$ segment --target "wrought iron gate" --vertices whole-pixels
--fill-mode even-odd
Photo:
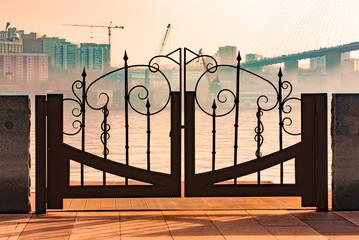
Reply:
[[[124,56],[125,66],[108,73],[95,80],[86,87],[86,73],[81,74],[84,79],[75,81],[72,86],[72,91],[75,97],[63,99],[62,95],[36,96],[36,212],[46,212],[46,208],[62,208],[62,198],[123,197],[181,197],[181,128],[185,128],[185,157],[184,176],[186,197],[207,196],[302,196],[302,206],[316,206],[318,210],[327,210],[327,99],[325,94],[302,94],[302,99],[291,97],[292,89],[290,82],[282,80],[282,72],[278,73],[279,79],[277,87],[269,80],[240,67],[241,58],[238,54],[236,65],[218,64],[213,57],[184,49],[184,62],[182,62],[182,49],[178,49],[166,55],[156,56],[146,65],[128,65],[128,56]],[[275,100],[271,106],[263,107],[262,102],[268,103],[270,97],[260,94],[256,100],[257,112],[257,125],[255,129],[256,159],[239,164],[238,157],[240,84],[240,75],[242,71],[260,80],[273,90]],[[88,96],[92,86],[109,75],[123,71],[124,85],[123,99],[125,122],[125,163],[108,160],[108,143],[110,127],[108,123],[110,98],[104,91],[98,95],[105,98],[104,104],[97,106],[90,104]],[[150,148],[151,136],[151,116],[161,112],[170,105],[170,149],[170,174],[162,173],[151,170],[151,152]],[[212,170],[196,174],[195,113],[196,107],[206,114],[212,123]],[[129,110],[146,117],[147,125],[146,133],[147,137],[147,169],[130,166],[129,157]],[[234,115],[233,144],[233,166],[222,168],[216,168],[216,122],[218,118],[230,115]],[[102,157],[86,152],[85,146],[86,110],[102,111],[101,138],[103,153]],[[261,154],[264,127],[262,121],[264,112],[274,111],[278,107],[279,127],[279,151],[265,156]],[[234,89],[219,88],[215,81],[210,82],[210,91],[205,101],[212,103],[210,112],[202,105],[199,95],[200,83],[205,76],[210,80],[209,74],[217,74],[220,69],[230,69],[234,74]],[[301,103],[301,134],[301,141],[293,146],[283,148],[283,133],[291,134],[286,128],[287,123],[291,124],[291,118],[282,116],[292,111],[287,102],[295,100]],[[148,72],[159,74],[166,83],[169,94],[167,100],[158,110],[152,111],[151,107]],[[71,113],[80,120],[72,122],[78,129],[73,133],[63,133],[63,104],[64,100],[78,105]],[[166,58],[178,67],[178,91],[173,91],[170,81],[157,62],[159,58]],[[83,165],[103,171],[103,186],[89,186],[84,183]],[[280,183],[262,184],[260,171],[280,164]],[[295,159],[295,184],[285,184],[283,180],[283,163],[290,159]],[[70,186],[70,159],[81,164],[81,182],[79,186]],[[129,69],[146,68],[145,83],[129,86]],[[204,70],[193,83],[195,91],[189,91],[188,67],[196,63],[203,64]],[[81,150],[64,143],[63,134],[72,135],[81,134]],[[106,185],[106,172],[126,178],[124,184],[119,186]],[[257,184],[244,184],[237,182],[237,178],[257,172]],[[138,110],[132,101],[135,90],[142,90],[144,94],[137,94],[138,101],[145,106],[145,111]],[[228,109],[220,114],[217,108],[224,104],[229,105]],[[182,95],[184,95],[184,126],[181,115]],[[129,183],[128,178],[147,183],[147,185]],[[283,95],[282,90],[287,90],[287,94]],[[205,64],[208,58],[211,63]]]
[[[191,197],[228,196],[302,196],[302,206],[316,206],[318,210],[327,211],[328,207],[327,171],[327,94],[302,94],[301,98],[291,97],[292,87],[290,82],[282,80],[282,73],[280,69],[278,75],[279,79],[277,87],[270,81],[247,70],[240,67],[241,56],[238,54],[236,66],[228,65],[219,65],[213,57],[197,54],[186,48],[184,54],[184,68],[186,74],[186,66],[197,59],[205,57],[212,59],[213,64],[208,64],[204,72],[197,80],[194,91],[187,91],[185,84],[185,196]],[[245,72],[260,80],[272,88],[276,100],[268,108],[261,105],[268,102],[269,97],[260,94],[256,101],[257,109],[256,115],[257,121],[254,139],[258,145],[255,153],[256,159],[242,163],[238,163],[238,128],[239,100],[240,72]],[[213,122],[212,135],[212,170],[196,174],[195,167],[196,163],[195,144],[195,124],[196,106],[201,110],[198,114],[203,113],[207,114]],[[199,83],[207,73],[216,73],[221,68],[228,68],[235,69],[235,90],[221,89],[209,100],[213,103],[211,107],[211,112],[204,109],[199,100]],[[216,169],[216,122],[218,118],[228,115],[234,111],[234,118],[233,141],[233,166],[224,168]],[[279,151],[265,156],[261,154],[264,127],[262,121],[263,113],[275,110],[278,109],[279,121]],[[287,103],[298,100],[301,104],[301,133],[291,133],[285,128],[293,122],[289,117],[282,117],[292,111],[292,107]],[[280,184],[261,184],[261,171],[276,165],[280,165]],[[291,159],[295,159],[295,184],[284,184],[283,177],[283,163]],[[301,142],[283,149],[283,133],[294,135],[301,135]],[[217,114],[218,106],[228,101],[227,97],[220,96],[227,91],[233,100],[233,104],[226,113]],[[257,172],[257,184],[237,184],[237,178],[247,175]],[[283,95],[281,90],[287,90],[287,94]],[[227,180],[233,180],[230,184]]]

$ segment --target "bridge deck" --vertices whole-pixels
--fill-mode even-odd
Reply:
[[[317,57],[324,56],[329,53],[340,53],[354,51],[359,50],[359,42],[354,42],[352,43],[328,48],[324,48],[298,53],[296,53],[288,55],[284,55],[276,57],[270,58],[266,58],[254,61],[242,63],[242,67],[245,67],[243,68],[262,66],[280,63],[287,61],[294,61],[304,59]]]

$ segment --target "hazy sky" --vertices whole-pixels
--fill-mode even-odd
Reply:
[[[124,25],[124,29],[116,29],[112,31],[112,65],[117,66],[121,63],[125,49],[128,53],[130,64],[144,63],[154,55],[169,22],[172,26],[171,32],[166,50],[175,49],[179,47],[187,47],[195,51],[203,48],[203,53],[214,54],[219,46],[230,45],[236,46],[244,53],[248,53],[279,5],[282,0],[150,0],[104,0],[100,1],[90,0],[13,0],[3,2],[1,7],[0,28],[5,30],[6,22],[10,22],[12,27],[23,30],[27,33],[36,32],[52,37],[61,37],[73,42],[81,43],[85,42],[108,43],[107,28],[87,28],[62,26],[62,24],[91,24],[108,25],[111,20],[114,25]]]

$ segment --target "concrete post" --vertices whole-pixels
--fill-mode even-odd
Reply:
[[[327,85],[337,86],[341,84],[341,53],[339,52],[337,53],[326,53],[325,57],[326,61],[326,79]]]
[[[332,176],[333,210],[359,210],[359,158],[359,94],[333,94],[332,103],[332,127],[331,131],[332,139],[332,151],[333,155],[332,166]]]
[[[284,62],[284,74],[283,79],[292,83],[293,85],[297,85],[298,81],[299,70],[298,65],[298,60],[289,60]]]
[[[30,156],[29,152],[30,136],[30,102],[28,96],[0,96],[0,213],[24,213],[29,212],[30,208]]]

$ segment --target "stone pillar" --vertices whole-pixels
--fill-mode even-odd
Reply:
[[[359,210],[359,94],[333,94],[332,103],[332,124],[331,128],[333,161],[332,159],[332,190],[333,210]]]
[[[30,211],[30,156],[29,150],[30,136],[30,101],[28,96],[0,96],[0,213],[25,213]]]
[[[341,53],[339,52],[337,53],[326,53],[325,57],[326,61],[326,79],[327,85],[337,86],[341,84]]]
[[[289,81],[293,86],[294,86],[298,84],[298,77],[299,71],[298,64],[298,60],[289,60],[284,62],[284,71],[283,80]]]

